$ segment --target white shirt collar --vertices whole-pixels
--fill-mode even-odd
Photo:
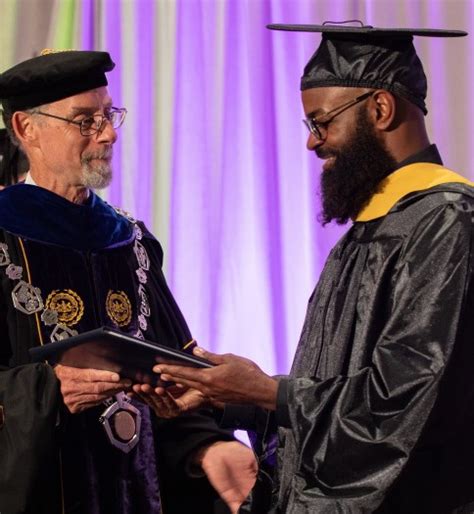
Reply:
[[[25,184],[37,186],[37,185],[31,176],[32,175],[28,172],[26,175],[24,182]]]

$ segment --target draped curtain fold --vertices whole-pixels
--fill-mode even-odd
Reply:
[[[300,331],[307,300],[330,248],[346,228],[334,226],[322,228],[318,221],[318,186],[321,163],[305,150],[306,135],[299,95],[299,80],[303,67],[319,43],[319,35],[268,32],[266,23],[320,23],[326,20],[359,19],[370,25],[387,26],[456,28],[474,32],[474,4],[473,0],[221,0],[0,0],[0,71],[39,52],[43,47],[108,50],[118,66],[109,76],[109,87],[116,105],[128,107],[126,124],[121,128],[114,156],[115,180],[104,196],[110,203],[121,206],[147,223],[164,245],[168,280],[198,342],[214,351],[239,353],[254,359],[269,373],[287,373]],[[474,36],[457,40],[416,39],[415,44],[424,63],[429,82],[428,126],[432,141],[438,144],[446,165],[473,179],[471,120],[474,116],[474,61]]]

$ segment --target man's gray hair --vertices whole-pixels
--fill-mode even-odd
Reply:
[[[13,128],[12,123],[12,118],[15,111],[10,110],[4,107],[1,111],[2,115],[2,119],[6,129],[9,137],[13,144],[21,148],[21,144],[16,135]],[[48,106],[47,104],[42,106],[38,106],[30,109],[25,109],[21,112],[25,112],[29,114],[34,114],[41,110],[45,110]]]

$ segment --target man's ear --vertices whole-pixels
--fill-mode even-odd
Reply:
[[[13,130],[22,147],[38,146],[38,131],[37,126],[32,119],[32,115],[26,112],[18,111],[13,114],[11,122]]]
[[[381,131],[386,131],[392,129],[395,122],[397,106],[396,97],[391,93],[385,90],[376,90],[372,96],[372,100],[371,105],[372,109],[371,111],[375,128]]]

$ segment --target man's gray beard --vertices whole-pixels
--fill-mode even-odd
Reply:
[[[82,185],[90,189],[102,189],[110,185],[112,178],[112,168],[110,163],[104,161],[99,164],[97,163],[92,167],[89,160],[82,161]]]

